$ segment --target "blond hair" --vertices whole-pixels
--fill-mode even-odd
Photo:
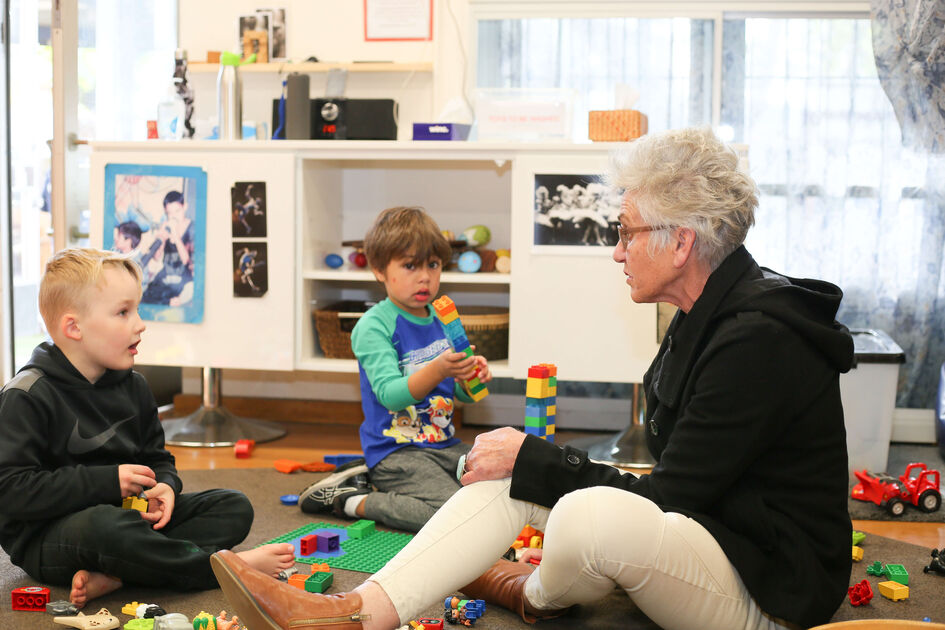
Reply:
[[[744,242],[748,229],[754,224],[754,211],[758,204],[756,186],[750,176],[739,170],[737,154],[717,138],[708,127],[679,129],[646,136],[634,141],[612,158],[608,179],[610,184],[629,192],[644,222],[655,227],[684,227],[692,229],[696,235],[694,250],[697,257],[713,270],[733,251]],[[669,246],[673,236],[672,229],[650,232],[649,249],[651,255]]]
[[[392,259],[398,256],[411,255],[415,263],[422,264],[437,256],[444,265],[451,259],[451,247],[434,220],[419,207],[400,207],[387,208],[380,213],[365,237],[364,251],[371,268],[384,272]]]
[[[102,285],[104,269],[108,268],[125,269],[133,276],[140,285],[142,276],[138,263],[128,256],[111,251],[88,248],[71,248],[59,251],[48,260],[40,286],[38,302],[40,312],[48,330],[52,331],[58,318],[70,309],[84,310],[87,306],[89,288]]]

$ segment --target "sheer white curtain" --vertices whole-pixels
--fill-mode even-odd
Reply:
[[[727,53],[744,56],[744,71],[739,82],[723,89],[723,124],[734,128],[736,139],[749,144],[751,171],[761,190],[761,204],[746,244],[760,263],[791,275],[817,277],[836,283],[846,292],[838,318],[848,326],[885,329],[903,349],[908,360],[900,373],[898,407],[931,407],[942,357],[936,358],[936,332],[945,329],[945,316],[934,308],[943,301],[943,225],[941,212],[927,202],[926,170],[932,167],[927,156],[903,148],[895,115],[877,77],[868,19],[770,19],[726,20],[724,41]]]
[[[614,109],[616,85],[625,84],[638,91],[640,96],[634,108],[647,114],[651,131],[711,122],[712,21],[684,18],[528,18],[524,19],[482,20],[478,23],[477,88],[570,88],[576,91],[572,129],[575,141],[588,141],[588,110]]]

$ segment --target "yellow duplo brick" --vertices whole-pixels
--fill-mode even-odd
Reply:
[[[479,391],[469,394],[473,400],[477,402],[485,397],[489,394],[488,389],[484,388]]]
[[[551,435],[555,434],[555,425],[553,424],[548,424],[550,425],[546,425],[545,430],[546,428],[546,435]]]
[[[857,546],[852,546],[852,560],[858,562],[862,560],[864,555],[863,549]]]
[[[556,405],[549,405],[546,409],[547,416],[552,416],[556,415]]]
[[[458,315],[457,311],[453,310],[445,314],[438,314],[438,316],[444,324],[448,324],[454,320],[458,319]]]
[[[878,583],[880,594],[889,599],[895,601],[906,599],[909,597],[909,587],[892,581],[886,581]]]
[[[547,379],[541,379],[531,378],[527,380],[526,391],[526,397],[537,398],[546,398],[554,395],[553,388],[549,387]]]

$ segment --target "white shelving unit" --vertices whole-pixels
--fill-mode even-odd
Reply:
[[[348,62],[344,63],[316,62],[290,62],[286,61],[248,64],[240,66],[240,72],[253,73],[268,73],[287,74],[292,72],[307,73],[322,73],[337,69],[341,69],[354,73],[422,72],[429,73],[433,70],[432,62],[397,63],[393,62]],[[203,62],[190,62],[187,69],[193,73],[217,73],[220,64]]]
[[[512,250],[511,274],[444,272],[439,293],[450,295],[459,307],[475,305],[504,306],[510,310],[509,360],[491,362],[494,375],[525,379],[528,366],[541,362],[557,363],[560,379],[638,383],[656,351],[656,306],[632,304],[620,267],[611,260],[609,248],[536,248],[533,243],[534,175],[539,174],[596,174],[605,170],[610,145],[365,141],[214,141],[152,142],[92,143],[90,193],[92,244],[102,244],[104,208],[104,168],[107,163],[197,165],[207,171],[207,268],[204,321],[197,325],[149,322],[139,359],[143,364],[275,370],[355,373],[356,361],[324,358],[318,344],[311,310],[341,300],[380,300],[386,294],[369,271],[348,266],[337,271],[324,264],[325,255],[337,253],[347,258],[340,242],[361,239],[379,211],[397,205],[422,205],[442,228],[459,232],[472,225],[484,224],[493,232],[490,247]],[[230,188],[237,181],[267,181],[268,208],[269,292],[259,299],[233,298]]]

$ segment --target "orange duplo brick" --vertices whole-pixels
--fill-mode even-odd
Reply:
[[[293,460],[284,459],[274,460],[274,467],[280,472],[289,474],[299,470],[303,467],[301,463]]]

